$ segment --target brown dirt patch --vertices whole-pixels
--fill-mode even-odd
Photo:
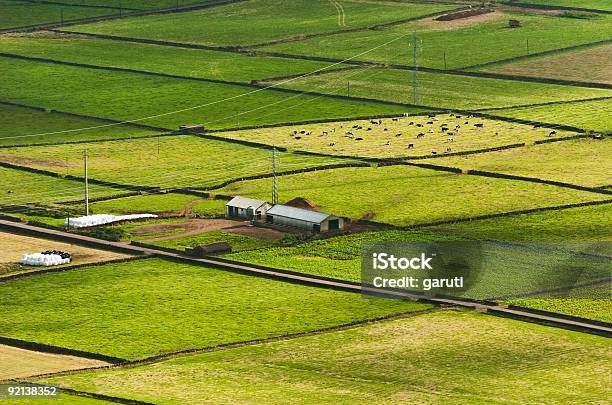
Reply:
[[[229,229],[225,229],[225,231],[251,237],[262,240],[278,240],[282,239],[286,234],[277,230],[266,228],[257,227],[255,226],[246,225]]]
[[[136,229],[130,232],[134,235],[144,235],[150,233],[159,233],[168,232],[179,229],[184,229],[185,232],[171,234],[143,240],[146,243],[166,240],[198,235],[207,232],[223,230],[229,230],[228,228],[240,227],[245,225],[245,222],[223,219],[193,219],[183,223],[171,224],[158,224]]]
[[[482,23],[496,21],[510,18],[504,13],[500,11],[493,11],[488,13],[447,21],[440,21],[435,19],[438,17],[432,17],[419,20],[419,25],[429,29],[438,30],[448,30],[468,27]]]
[[[285,203],[285,205],[297,208],[305,209],[310,210],[317,211],[321,208],[307,199],[302,197],[297,197]]]
[[[0,38],[6,37],[7,38],[30,38],[53,39],[67,39],[71,38],[80,39],[91,39],[88,37],[83,35],[68,33],[64,33],[42,30],[41,31],[25,32],[13,32],[1,34]]]
[[[58,160],[52,159],[29,158],[25,157],[18,157],[12,156],[0,155],[0,161],[26,166],[35,166],[54,167],[58,167],[65,168],[70,166],[66,162]]]

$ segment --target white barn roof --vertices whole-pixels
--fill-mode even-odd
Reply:
[[[332,215],[303,209],[302,209],[284,205],[276,205],[266,212],[270,215],[275,215],[304,221],[306,222],[319,224],[331,216]]]
[[[236,196],[225,205],[240,208],[246,209],[250,207],[257,208],[261,207],[263,205],[267,203],[261,200],[253,199],[244,197]]]

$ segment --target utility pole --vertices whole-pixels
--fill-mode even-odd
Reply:
[[[272,200],[272,204],[276,205],[278,202],[277,179],[277,175],[276,170],[277,170],[276,159],[276,148],[277,147],[273,146],[272,153],[272,159],[273,181]]]
[[[83,154],[84,160],[84,173],[85,195],[85,211],[87,217],[89,214],[89,199],[88,178],[88,155],[87,150],[84,150]]]
[[[60,8],[60,26],[63,26],[64,25],[64,21],[63,8]]]
[[[350,97],[350,81],[347,81],[347,97]]]
[[[418,104],[418,74],[417,53],[417,47],[418,49],[416,30],[413,34],[413,104]]]
[[[529,53],[529,39],[526,39],[526,43],[527,53]]]
[[[444,69],[447,70],[447,64],[446,51],[445,49],[443,54],[444,62]]]

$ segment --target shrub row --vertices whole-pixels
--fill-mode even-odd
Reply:
[[[404,157],[400,159],[407,160],[414,160],[431,159],[443,157],[454,156],[462,156],[476,154],[484,153],[503,150],[517,148],[526,146],[526,143],[519,143],[515,144],[511,144],[502,146],[487,148],[466,151],[449,153],[434,155],[410,156]]]
[[[592,12],[608,14],[612,14],[612,11],[590,8],[586,8],[555,5],[536,4],[524,3],[512,1],[502,1],[503,4],[514,6],[516,7],[529,8],[548,10],[562,10],[575,11]]]
[[[542,179],[534,177],[530,177],[491,172],[470,169],[467,172],[468,175],[472,175],[505,179],[524,181],[557,186],[567,188],[604,194],[612,194],[612,190],[605,190],[596,188],[577,185],[558,181]]]
[[[577,104],[595,101],[600,101],[612,99],[612,96],[604,96],[602,97],[597,97],[584,99],[572,100],[568,100],[554,101],[539,103],[524,104],[511,106],[499,107],[493,107],[481,108],[472,110],[472,112],[504,111],[514,109],[528,109],[532,107],[540,107],[554,105]]]
[[[513,305],[507,305],[508,309],[521,311],[528,312],[540,315],[549,316],[560,318],[577,322],[581,322],[595,324],[601,326],[612,328],[612,323],[574,316],[561,313],[553,312],[530,308]]]

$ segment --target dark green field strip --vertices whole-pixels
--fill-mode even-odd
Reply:
[[[3,101],[0,101],[0,118],[4,124],[0,131],[0,149],[14,146],[18,147],[39,144],[69,143],[121,138],[126,139],[133,137],[149,136],[153,133],[167,132],[167,129],[135,124],[122,124],[118,121],[48,109]]]
[[[607,0],[525,0],[505,0],[500,3],[505,4],[512,6],[537,9],[552,10],[561,10],[587,12],[603,13],[608,14],[612,14],[612,6]]]
[[[66,22],[98,17],[109,14],[110,10],[106,7],[83,7],[59,6],[56,4],[6,0],[0,1],[0,32],[8,31],[45,24],[56,24],[60,25],[62,20]]]
[[[444,26],[449,23],[432,21],[428,22],[419,21],[380,31],[360,32],[336,35],[332,37],[315,38],[302,41],[265,47],[263,50],[288,54],[328,57],[342,59],[369,51],[359,59],[379,63],[413,65],[412,31],[416,31],[418,44],[417,55],[418,66],[442,69],[457,69],[537,53],[593,43],[610,39],[610,30],[612,26],[612,16],[603,15],[585,20],[537,14],[533,15],[521,13],[492,13],[490,19],[456,28]],[[518,29],[507,28],[509,18],[521,20],[522,27]]]
[[[11,18],[4,25],[12,22],[11,26],[0,25],[0,33],[29,31],[77,25],[124,18],[131,16],[144,16],[153,14],[185,12],[240,2],[246,0],[224,0],[205,2],[159,10],[131,11],[118,6],[113,14],[109,13],[112,8],[86,5],[82,7],[74,5],[63,5],[55,3],[33,3],[29,4],[19,3],[15,6],[14,0],[3,0],[0,4],[0,10],[4,3],[17,8],[11,8]]]
[[[358,71],[337,72],[324,75],[299,78],[280,86],[305,91],[311,88],[339,82],[344,84],[344,95],[347,91],[346,87],[350,83],[350,94],[354,97],[366,96],[373,99],[404,103],[410,103],[442,109],[463,109],[468,110],[528,104],[545,103],[559,100],[590,99],[597,97],[611,97],[612,91],[605,89],[599,89],[540,83],[467,76],[454,74],[419,72],[418,77],[418,99],[416,104],[413,95],[413,73],[405,70],[375,68]]]
[[[273,76],[292,76],[320,70],[329,65],[328,63],[303,60],[256,56],[244,53],[215,51],[200,49],[173,47],[79,36],[50,32],[45,35],[0,38],[0,52],[62,61],[132,69],[206,79],[247,82]]]
[[[357,294],[303,286],[155,259],[145,261],[103,266],[70,272],[43,275],[0,284],[3,296],[10,300],[11,306],[3,309],[2,330],[6,336],[22,339],[34,338],[40,342],[135,359],[171,352],[266,338],[322,329],[367,319],[429,308],[429,305],[391,300],[364,300]],[[30,314],[25,320],[14,322],[10,318],[21,317],[25,310]],[[256,292],[256,300],[252,294],[244,295],[245,288]],[[46,293],[41,295],[35,291],[44,288]],[[326,316],[322,318],[320,314],[324,308]],[[71,307],[70,311],[61,310],[67,306]],[[245,322],[251,326],[247,329],[243,327]],[[31,301],[35,295],[37,303]]]
[[[407,106],[391,102],[380,102],[334,95],[313,95],[293,90],[267,90],[244,83],[236,84],[214,83],[202,80],[164,77],[160,74],[146,74],[127,72],[120,72],[113,68],[84,68],[55,63],[37,62],[2,57],[0,67],[7,70],[5,77],[10,85],[4,88],[5,100],[19,103],[43,106],[54,109],[107,118],[172,128],[191,123],[203,123],[209,128],[236,127],[313,119],[413,112],[419,111]],[[81,83],[88,83],[87,89],[82,87]]]
[[[17,2],[22,2],[36,4],[45,4],[68,7],[99,8],[104,8],[112,10],[117,13],[118,13],[120,9],[128,11],[140,11],[140,9],[133,8],[129,7],[125,7],[120,4],[114,5],[110,5],[107,3],[102,2],[95,4],[88,3],[85,1],[66,2],[49,0],[11,0]]]
[[[78,29],[82,31],[97,33],[195,43],[217,46],[240,46],[262,43],[275,40],[299,37],[315,33],[334,32],[345,29],[363,28],[431,14],[446,10],[457,9],[458,5],[413,3],[402,3],[386,1],[369,2],[365,1],[343,1],[343,7],[347,13],[339,14],[333,3],[323,0],[285,0],[272,3],[262,0],[251,1],[187,13],[179,13],[171,15],[150,16],[136,19],[126,19],[87,25]],[[243,30],[246,25],[250,30]]]

